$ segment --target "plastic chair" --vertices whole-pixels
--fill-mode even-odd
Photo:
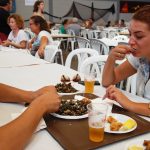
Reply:
[[[117,41],[119,43],[126,43],[126,45],[129,41],[129,38],[127,36],[121,35],[117,35],[119,36],[115,36],[112,40]]]
[[[118,32],[114,30],[110,30],[108,33],[108,37],[109,39],[113,39],[115,37],[119,35],[119,33]]]
[[[30,28],[25,28],[24,31],[27,35],[29,40],[35,37],[35,35],[31,30]]]
[[[58,63],[58,53],[60,56],[61,64],[63,65],[64,64],[63,59],[62,50],[57,48],[58,47],[51,45],[47,45],[49,46],[46,46],[44,53],[44,60],[49,61],[47,62],[54,63],[54,62]]]
[[[54,63],[54,62],[58,63],[58,53],[60,56],[61,64],[63,65],[64,64],[63,59],[62,51],[59,47],[60,45],[60,41],[54,41],[50,44],[52,45],[47,45],[44,51],[44,60],[49,61],[47,62]],[[38,51],[35,56],[35,57],[40,58],[38,54]]]
[[[95,56],[99,55],[97,51],[89,48],[79,48],[81,49],[77,49],[71,52],[68,56],[66,60],[65,66],[69,68],[71,67],[71,63],[73,58],[75,57],[73,56],[77,56],[78,60],[78,66],[77,70],[79,71],[81,65],[83,61],[89,57],[94,56]]]
[[[125,89],[124,90],[131,93],[135,95],[137,94],[136,91],[136,83],[137,77],[137,73],[127,78],[125,85],[124,86],[124,81],[121,81],[119,88],[121,89]]]
[[[67,34],[74,36],[74,38],[68,38],[67,45],[67,49],[69,47],[69,43],[71,43],[71,50],[74,50],[75,48],[75,43],[76,41],[75,36],[75,32],[73,30],[69,29],[68,31],[67,29]]]
[[[80,37],[78,37],[76,38],[78,45],[78,47],[81,48],[90,48],[90,41],[88,39]]]
[[[88,39],[88,33],[87,35],[88,30],[86,29],[82,29],[80,33],[80,36],[86,39]]]
[[[108,55],[109,51],[109,47],[104,43],[101,41],[97,39],[90,39],[90,44],[92,49],[94,49],[101,55]]]
[[[91,72],[94,72],[96,74],[96,78],[100,81],[101,84],[102,82],[102,75],[105,63],[107,61],[108,55],[101,55],[97,56],[93,56],[88,58],[82,63],[79,71],[82,73],[87,74]],[[124,90],[128,92],[130,92],[135,95],[136,93],[136,84],[137,74],[135,74],[129,77],[128,78],[126,82],[125,88]],[[123,84],[120,84],[119,88],[122,89],[123,89]],[[120,62],[116,62],[116,64],[120,64]],[[123,81],[120,82],[123,83]]]
[[[91,73],[89,72],[94,72],[96,76],[96,77],[100,82],[101,84],[102,78],[102,74],[105,63],[107,61],[108,55],[100,55],[98,56],[93,56],[88,58],[82,63],[79,71],[82,73],[87,74]]]

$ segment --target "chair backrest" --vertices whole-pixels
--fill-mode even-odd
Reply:
[[[35,37],[35,34],[29,29],[31,28],[25,28],[24,31],[27,35],[28,39],[31,39]]]
[[[58,52],[60,44],[60,41],[53,41],[51,44],[46,46],[44,52],[44,60],[49,61],[47,62],[53,63],[57,52]],[[40,58],[38,54],[38,51],[35,55],[35,57]]]
[[[102,30],[100,34],[100,38],[108,38],[108,31]]]
[[[53,35],[57,34],[56,35],[60,33],[60,31],[58,30],[51,29],[51,34],[55,34]]]
[[[71,66],[72,58],[73,60],[74,56],[77,56],[78,60],[78,66],[77,70],[79,71],[81,65],[83,61],[89,57],[94,56],[95,56],[99,55],[97,51],[89,48],[79,48],[81,49],[77,49],[71,52],[68,56],[66,60],[65,66],[70,68]]]
[[[94,73],[93,72],[96,74],[96,78],[100,81],[100,84],[102,79],[102,74],[105,63],[107,61],[108,55],[100,55],[98,56],[93,56],[88,58],[82,63],[79,71],[85,74],[89,74],[90,72]]]
[[[109,47],[104,43],[101,41],[97,39],[90,39],[90,44],[92,49],[94,49],[101,55],[108,55],[109,51]]]
[[[114,30],[110,30],[108,34],[108,38],[111,39],[112,39],[120,34],[118,32]]]
[[[85,29],[81,30],[80,35],[80,36],[86,39],[88,39],[88,36],[87,31],[88,30]]]
[[[108,55],[100,55],[98,56],[93,56],[88,58],[82,63],[79,71],[82,73],[87,74],[91,73],[89,72],[94,72],[96,74],[96,78],[100,81],[101,84],[102,82],[102,76],[105,63],[107,61]],[[136,84],[137,74],[135,74],[129,77],[128,78],[126,82],[125,89],[125,91],[130,92],[135,95],[136,95]],[[123,89],[122,86],[123,85],[123,81],[121,81],[121,85],[118,87],[121,89]],[[116,63],[117,65],[117,62]]]
[[[119,43],[128,43],[129,39],[127,36],[123,35],[117,35],[119,36],[115,36],[112,40],[114,40],[118,42]]]
[[[62,42],[58,41],[53,41],[49,46],[48,44],[45,48],[44,55],[44,60],[49,61],[47,62],[53,63],[57,52],[59,51],[60,43]]]
[[[74,31],[70,29],[68,29],[67,32],[67,34],[74,36],[74,38],[68,38],[69,41],[75,41],[75,36],[76,36]]]
[[[81,48],[90,48],[90,41],[88,39],[81,37],[77,37],[76,39],[78,43],[78,47]]]

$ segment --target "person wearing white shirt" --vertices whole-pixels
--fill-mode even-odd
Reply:
[[[40,16],[32,16],[29,21],[31,30],[36,35],[35,38],[32,39],[29,44],[29,48],[31,49],[31,53],[34,57],[37,51],[39,53],[37,54],[41,57],[39,58],[44,58],[44,51],[46,46],[50,44],[53,40],[51,36],[49,28],[47,23],[45,19],[44,19]]]
[[[16,48],[21,49],[26,49],[27,47],[28,38],[26,33],[25,33],[23,29],[24,25],[24,22],[21,16],[17,14],[12,14],[14,15],[9,16],[8,21],[10,27],[12,31],[10,33],[7,40],[5,41],[3,41],[2,45],[5,46]]]

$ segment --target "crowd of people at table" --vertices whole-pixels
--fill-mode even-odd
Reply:
[[[146,116],[150,116],[150,104],[142,103],[137,103],[130,100],[118,89],[114,85],[132,75],[137,73],[137,95],[141,96],[147,99],[150,99],[150,62],[150,16],[150,6],[145,6],[135,13],[132,18],[129,28],[130,35],[129,46],[119,45],[111,50],[104,68],[102,84],[107,87],[105,96],[120,103],[124,108],[130,111]],[[0,83],[0,101],[3,102],[30,103],[28,109],[19,117],[13,121],[4,126],[0,127],[0,145],[1,149],[23,149],[27,143],[30,138],[43,115],[48,112],[49,113],[57,111],[59,108],[60,102],[60,98],[58,95],[54,86],[50,86],[44,87],[36,91],[26,91],[12,87]],[[44,1],[40,0],[35,2],[33,13],[30,19],[29,23],[31,31],[35,34],[35,37],[28,42],[28,38],[24,30],[24,21],[22,17],[18,14],[14,14],[10,15],[9,12],[11,8],[12,0],[0,0],[0,36],[3,46],[8,46],[21,49],[31,48],[31,54],[35,55],[37,51],[39,55],[42,59],[44,57],[43,53],[46,45],[51,43],[52,39],[50,32],[50,22],[47,22],[43,14],[44,8]],[[77,18],[64,20],[60,28],[61,33],[66,34],[68,29],[74,30],[76,35],[78,35],[81,28],[81,24],[80,26]],[[93,28],[93,23],[92,19],[89,19],[84,22],[82,26],[86,28]],[[129,54],[131,54],[126,61],[122,64],[116,67],[115,63],[117,59],[118,60],[122,60]],[[125,26],[124,20],[122,20],[120,26]],[[111,24],[110,20],[106,26],[109,27]],[[118,26],[118,22],[116,22],[116,26]]]

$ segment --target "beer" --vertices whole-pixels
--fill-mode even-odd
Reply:
[[[84,81],[85,85],[85,93],[93,93],[94,91],[94,85],[95,81],[93,80],[90,81],[89,79],[89,81],[87,80]]]
[[[89,133],[89,139],[94,142],[102,142],[104,138],[104,128],[106,120],[106,116],[108,107],[106,104],[102,103],[92,103],[94,102],[91,103],[87,105],[88,113],[88,117]]]
[[[98,128],[94,127],[89,127],[89,139],[94,142],[102,142],[104,138],[104,126],[103,128],[99,127],[101,128],[97,127]]]

